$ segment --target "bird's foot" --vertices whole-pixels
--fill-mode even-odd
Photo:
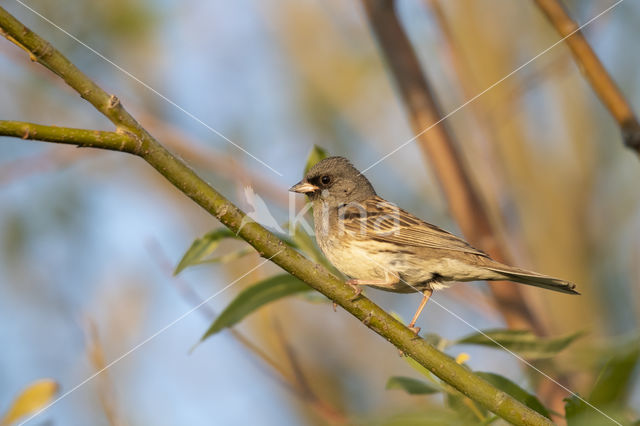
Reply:
[[[410,340],[416,340],[421,339],[419,333],[421,330],[421,328],[411,324],[410,323],[407,327],[414,333],[415,333],[415,336]],[[400,357],[404,357],[405,355],[404,351],[398,349],[398,353]]]
[[[346,284],[350,286],[354,290],[354,294],[350,301],[354,301],[359,298],[360,294],[362,293],[362,289],[357,279],[350,279],[346,281]]]

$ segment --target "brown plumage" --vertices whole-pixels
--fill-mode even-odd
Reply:
[[[457,281],[496,280],[507,280],[570,294],[580,294],[574,289],[575,285],[567,281],[503,264],[494,260],[462,239],[422,220],[378,196],[369,181],[344,157],[331,157],[319,162],[310,169],[303,180],[289,190],[307,194],[313,203],[316,239],[323,252],[337,269],[352,278],[348,283],[353,286],[359,295],[359,285],[369,285],[383,290],[404,293],[419,291],[424,293],[425,298],[409,327],[414,327],[415,321],[431,292]]]

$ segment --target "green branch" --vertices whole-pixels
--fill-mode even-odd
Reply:
[[[125,152],[136,152],[138,148],[138,143],[137,139],[126,133],[59,127],[55,126],[48,126],[25,122],[0,120],[0,135],[33,140],[76,145],[82,147],[93,147]]]
[[[401,323],[364,296],[352,301],[353,290],[320,265],[313,263],[255,222],[251,222],[239,229],[245,214],[197,175],[180,160],[169,152],[144,129],[136,121],[114,97],[106,93],[47,42],[27,28],[0,7],[0,27],[8,38],[30,53],[31,57],[58,75],[115,124],[119,134],[123,133],[136,140],[129,151],[145,160],[181,191],[249,243],[264,257],[268,258],[288,272],[302,280],[338,304],[373,330],[440,378],[489,410],[510,422],[519,425],[550,425],[549,420],[491,385],[421,339]],[[89,145],[90,133],[83,133],[84,141],[78,145],[109,149],[117,148],[105,139],[93,138]],[[1,128],[0,135],[23,137],[26,133],[17,131],[9,126]]]

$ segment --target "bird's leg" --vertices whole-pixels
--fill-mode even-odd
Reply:
[[[413,331],[417,336],[420,331],[420,327],[416,327],[415,324],[420,314],[424,308],[429,299],[433,292],[433,289],[428,289],[423,292],[423,297],[421,302],[411,321],[408,326],[409,329]]]
[[[388,275],[385,280],[372,280],[350,279],[345,283],[354,289],[354,295],[351,300],[352,301],[356,300],[362,292],[361,286],[367,285],[389,286],[395,284],[400,280],[396,277],[392,275],[390,279]]]

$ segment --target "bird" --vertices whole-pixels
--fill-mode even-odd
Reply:
[[[434,290],[446,288],[456,282],[494,280],[504,280],[543,288],[569,294],[579,294],[571,282],[504,264],[494,260],[486,253],[472,246],[464,240],[436,226],[426,222],[377,195],[370,181],[344,157],[336,156],[323,159],[309,169],[302,180],[290,188],[291,192],[306,194],[312,203],[315,235],[319,247],[327,258],[338,270],[349,278],[346,283],[354,289],[353,301],[358,298],[364,286],[399,293],[421,292],[423,296],[421,302],[408,327],[417,334],[421,331],[415,324]]]

